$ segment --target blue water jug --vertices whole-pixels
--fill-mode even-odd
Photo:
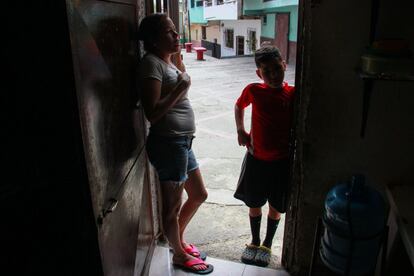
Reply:
[[[319,253],[324,264],[333,271],[342,275],[350,275],[354,276],[365,275],[374,271],[376,266],[377,258],[383,240],[383,236],[386,223],[386,207],[384,199],[379,192],[365,184],[365,177],[362,175],[354,175],[351,182],[337,185],[328,192],[325,202],[325,208],[323,217],[323,221],[325,228],[321,241],[321,245]]]

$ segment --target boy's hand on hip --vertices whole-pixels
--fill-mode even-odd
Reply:
[[[239,130],[237,131],[238,135],[238,142],[240,146],[250,146],[250,135],[244,130]]]

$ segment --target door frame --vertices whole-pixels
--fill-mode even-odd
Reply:
[[[303,201],[303,197],[301,193],[304,184],[303,181],[304,174],[303,167],[303,152],[307,149],[308,145],[303,139],[306,127],[306,105],[309,95],[302,95],[302,91],[305,91],[309,83],[305,80],[309,77],[310,73],[307,69],[310,62],[309,58],[310,54],[311,32],[304,32],[305,29],[311,30],[311,17],[307,12],[311,11],[313,5],[312,1],[299,0],[298,7],[298,15],[297,46],[295,72],[295,89],[294,114],[291,138],[291,146],[289,159],[290,161],[290,184],[291,190],[289,207],[285,217],[285,225],[281,260],[282,266],[292,273],[298,273],[302,271],[297,259],[297,251],[301,249],[297,242],[297,236],[300,236],[298,225],[298,221],[300,217],[298,210]]]

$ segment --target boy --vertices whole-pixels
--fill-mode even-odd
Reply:
[[[256,73],[263,83],[252,83],[245,88],[235,104],[235,116],[239,145],[247,147],[247,151],[242,167],[238,185],[234,197],[243,201],[249,208],[249,213],[252,241],[244,250],[241,259],[244,263],[267,266],[270,261],[272,242],[282,213],[286,211],[288,194],[289,166],[288,156],[289,148],[289,136],[291,125],[293,105],[294,87],[288,85],[284,80],[284,73],[286,69],[286,63],[282,60],[280,52],[275,46],[266,45],[256,51],[254,56],[257,68]],[[267,219],[267,230],[265,240],[260,245],[260,224],[262,215],[261,208],[267,201],[269,205],[269,211]],[[244,125],[244,109],[252,103],[252,120],[250,134],[246,132]]]

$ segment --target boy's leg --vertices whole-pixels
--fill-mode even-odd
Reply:
[[[269,212],[267,222],[267,227],[266,236],[264,241],[262,245],[258,248],[257,253],[254,260],[255,264],[259,265],[260,266],[265,266],[269,265],[271,258],[271,249],[272,243],[278,224],[280,220],[280,216],[281,214],[274,208],[269,204]]]
[[[264,246],[270,249],[271,248],[273,239],[279,223],[281,215],[278,211],[269,204],[269,211],[267,221],[267,229],[265,239],[263,242],[263,246]]]
[[[184,188],[189,196],[183,205],[179,214],[179,218],[180,236],[183,246],[186,246],[185,240],[183,238],[183,234],[188,224],[196,212],[199,207],[207,198],[208,194],[203,181],[201,173],[199,168],[198,168],[188,173],[188,178],[184,185]]]
[[[258,249],[260,245],[260,227],[262,215],[261,214],[261,209],[260,207],[258,208],[249,208],[249,216],[252,239],[251,244],[247,245],[242,254],[241,259],[242,262],[248,264],[255,264],[254,259],[255,261],[256,254]]]
[[[260,206],[259,208],[249,208],[249,216],[251,232],[252,236],[252,240],[251,244],[256,246],[260,246],[260,231],[262,214]]]

